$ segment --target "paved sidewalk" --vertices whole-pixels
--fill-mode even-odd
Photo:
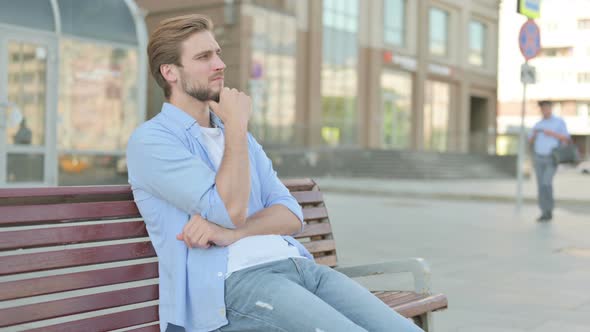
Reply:
[[[327,192],[342,193],[351,193],[397,197],[416,198],[434,198],[454,200],[477,200],[501,202],[516,202],[517,179],[498,179],[484,180],[480,179],[442,180],[377,179],[355,178],[321,177],[315,179],[322,190]],[[562,169],[556,175],[554,182],[554,193],[557,204],[563,203],[574,204],[590,204],[590,175],[585,175],[570,169]],[[536,180],[532,177],[523,181],[523,196],[525,203],[536,203]]]

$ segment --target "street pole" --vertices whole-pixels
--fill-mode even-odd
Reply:
[[[517,214],[521,213],[523,201],[523,169],[525,153],[525,127],[524,123],[526,104],[526,93],[527,85],[526,81],[523,81],[523,94],[521,110],[521,119],[519,135],[519,147],[517,161],[517,189],[516,210]],[[529,60],[525,61],[525,66],[528,65],[528,61]]]

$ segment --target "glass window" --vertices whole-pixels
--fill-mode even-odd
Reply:
[[[449,13],[444,10],[436,8],[431,8],[429,15],[429,47],[431,55],[442,56],[448,56],[448,41],[449,19]]]
[[[427,150],[442,151],[447,151],[448,129],[448,123],[450,108],[450,85],[447,83],[428,80],[425,84],[424,122],[424,147]]]
[[[44,154],[26,153],[8,153],[6,161],[6,180],[8,183],[27,182],[42,182],[44,177]]]
[[[412,120],[412,75],[406,72],[390,70],[384,70],[381,77],[382,97],[382,148],[403,149],[410,147],[410,140]]]
[[[12,0],[0,0],[0,23],[2,23],[49,31],[55,31],[54,14],[49,0],[20,0],[16,1]]]
[[[132,45],[137,45],[137,37],[135,29],[135,22],[124,0],[103,0],[99,1],[91,0],[58,0],[62,30],[63,34],[87,38],[117,42]]]
[[[8,74],[10,83],[8,87],[8,99],[10,103],[7,109],[7,119],[6,142],[10,144],[33,145],[40,146],[45,144],[45,140],[47,79],[47,64],[48,52],[45,46],[18,41],[8,41]]]
[[[486,38],[487,30],[486,26],[481,22],[472,20],[469,24],[469,55],[468,60],[470,64],[478,66],[484,66],[484,59]]]
[[[64,186],[69,185],[92,185],[115,184],[126,184],[128,179],[126,160],[123,154],[111,155],[113,154],[79,154],[61,153],[58,158],[59,180],[59,184]]]
[[[58,111],[58,149],[63,150],[88,151],[124,151],[130,134],[140,121],[137,104],[137,81],[138,61],[136,49],[125,49],[103,44],[98,44],[63,38],[60,44],[60,67]]]
[[[405,46],[406,6],[406,0],[384,0],[384,42],[400,46]]]
[[[578,83],[584,83],[582,84],[589,83],[590,83],[590,72],[580,72],[578,73],[577,74],[577,79]]]
[[[336,146],[341,145],[357,145],[357,81],[358,43],[357,39],[358,29],[358,15],[359,7],[358,0],[331,1],[324,1],[323,20],[323,57],[321,85],[322,91],[322,115],[321,134],[324,144]]]
[[[590,18],[585,18],[583,19],[578,19],[578,29],[583,30],[589,30],[590,28]]]
[[[301,133],[296,133],[295,123],[296,107],[295,103],[296,61],[296,19],[294,15],[281,13],[260,7],[252,7],[253,28],[251,44],[252,48],[249,88],[253,103],[253,113],[251,123],[251,130],[257,139],[267,144],[290,145],[296,144],[294,137]]]

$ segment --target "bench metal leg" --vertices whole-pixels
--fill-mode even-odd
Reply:
[[[433,332],[432,318],[432,314],[430,312],[421,315],[417,317],[415,317],[415,323],[426,332]]]

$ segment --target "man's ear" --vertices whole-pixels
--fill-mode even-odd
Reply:
[[[170,83],[175,82],[178,80],[178,69],[175,65],[171,64],[162,64],[160,67],[160,72],[166,81]]]

